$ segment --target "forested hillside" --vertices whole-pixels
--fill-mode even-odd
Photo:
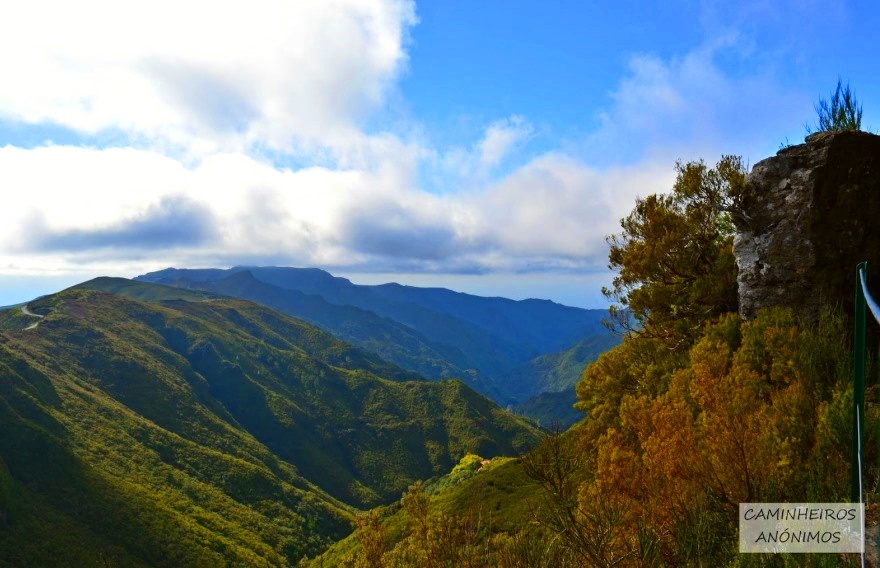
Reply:
[[[243,564],[289,565],[348,533],[355,508],[389,502],[414,481],[442,474],[470,451],[492,456],[513,455],[537,442],[537,431],[457,381],[427,382],[304,323],[255,304],[116,279],[102,279],[29,303],[31,312],[45,317],[26,316],[17,309],[0,312],[0,406],[0,550],[6,566],[110,564],[156,566]],[[111,290],[147,300],[138,301],[94,289]]]
[[[546,362],[536,364],[539,368],[528,367],[531,360],[547,355],[565,358],[562,381],[571,387],[587,361],[614,343],[614,337],[600,324],[607,311],[574,308],[542,300],[515,301],[503,298],[484,298],[437,288],[421,288],[391,284],[372,286],[359,285],[317,269],[270,267],[238,267],[227,270],[207,269],[198,270],[168,269],[137,277],[142,281],[208,291],[258,302],[305,320],[403,367],[433,378],[457,377],[502,405],[521,403],[545,390],[559,390],[559,379],[545,379]],[[572,358],[564,353],[579,342],[590,343],[589,353],[581,353]]]
[[[505,385],[507,391],[521,402],[512,406],[514,411],[535,420],[543,427],[568,427],[586,416],[572,406],[576,401],[575,387],[587,365],[620,343],[621,335],[611,333],[603,333],[591,335],[579,341],[564,351],[542,355],[513,369],[499,378],[498,382]]]
[[[281,312],[302,319],[331,332],[337,337],[378,355],[384,359],[406,369],[414,371],[426,377],[435,379],[460,378],[480,392],[496,400],[504,400],[493,382],[473,367],[464,353],[459,349],[432,341],[412,327],[356,306],[330,303],[321,296],[272,285],[257,279],[250,270],[242,270],[216,280],[160,279],[155,281],[189,290],[203,290],[222,295],[250,300],[268,306]]]

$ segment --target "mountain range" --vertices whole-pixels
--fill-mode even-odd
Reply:
[[[574,387],[585,365],[620,340],[601,325],[608,311],[565,306],[546,300],[515,300],[475,296],[440,288],[421,288],[396,284],[360,285],[318,269],[275,267],[237,267],[229,269],[168,269],[139,276],[136,280],[236,297],[260,303],[309,322],[388,361],[432,379],[457,377],[503,406],[529,408],[528,400],[543,393],[569,392],[569,397],[551,397],[560,412],[569,412]]]
[[[290,565],[348,534],[356,510],[394,501],[411,482],[444,474],[468,452],[491,456],[515,455],[538,442],[540,431],[457,380],[427,380],[305,322],[252,302],[220,296],[215,292],[183,289],[121,279],[100,278],[26,304],[31,316],[17,308],[0,311],[0,532],[0,555],[7,566],[73,566]]]

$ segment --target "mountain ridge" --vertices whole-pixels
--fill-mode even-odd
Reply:
[[[0,525],[0,549],[12,565],[45,565],[66,558],[71,566],[112,562],[139,567],[229,563],[289,565],[304,555],[316,553],[348,532],[354,509],[389,502],[413,481],[446,472],[467,451],[513,455],[538,441],[538,432],[458,381],[429,382],[332,337],[314,327],[253,303],[227,298],[137,300],[91,288],[133,288],[120,280],[100,279],[30,303],[32,309],[47,314],[37,329],[0,330],[0,407]],[[137,294],[181,296],[179,289],[140,289]],[[393,380],[375,374],[395,369]],[[0,321],[15,314],[0,311]]]
[[[431,341],[415,329],[356,306],[331,304],[319,296],[298,291],[283,289],[256,279],[250,271],[244,270],[216,280],[204,282],[176,281],[174,285],[250,300],[302,319],[333,333],[337,337],[375,353],[390,362],[433,379],[460,378],[478,391],[495,399],[502,398],[492,383],[477,371],[467,367],[468,363],[466,356],[460,350]]]
[[[433,378],[458,376],[482,393],[505,405],[523,402],[535,393],[506,383],[504,378],[517,368],[538,357],[568,350],[574,344],[588,337],[609,335],[601,323],[606,310],[588,310],[566,306],[547,300],[516,300],[475,296],[442,288],[420,288],[393,283],[370,286],[355,285],[349,280],[316,268],[236,267],[230,269],[167,269],[138,276],[138,280],[243,297],[275,307],[289,314],[306,319],[402,366]],[[236,279],[247,279],[246,273],[252,280],[247,294],[237,287]],[[372,332],[380,327],[395,327],[393,335]],[[298,296],[297,306],[292,297],[298,294],[308,296],[312,305],[303,307],[303,296]],[[256,281],[272,288],[256,292]],[[325,314],[334,310],[338,313],[334,321]]]

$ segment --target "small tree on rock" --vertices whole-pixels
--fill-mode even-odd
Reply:
[[[807,133],[818,132],[857,131],[861,130],[862,109],[848,83],[844,88],[839,78],[836,89],[829,100],[822,98],[814,107],[818,115],[818,122],[814,131],[810,124],[806,125]]]

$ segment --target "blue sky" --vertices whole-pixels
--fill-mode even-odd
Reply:
[[[851,84],[864,107],[864,127],[880,131],[880,80],[877,75],[879,10],[867,2],[583,2],[350,0],[302,2],[256,0],[247,4],[193,0],[183,5],[166,0],[139,5],[97,0],[68,3],[44,0],[7,7],[0,25],[0,192],[0,305],[15,303],[99,275],[132,276],[158,268],[270,264],[321,267],[359,282],[395,281],[518,298],[539,297],[586,307],[605,307],[599,289],[610,281],[604,240],[640,196],[670,189],[676,159],[716,161],[722,154],[740,154],[751,164],[775,153],[781,142],[801,143],[816,100],[829,94],[839,76]]]

